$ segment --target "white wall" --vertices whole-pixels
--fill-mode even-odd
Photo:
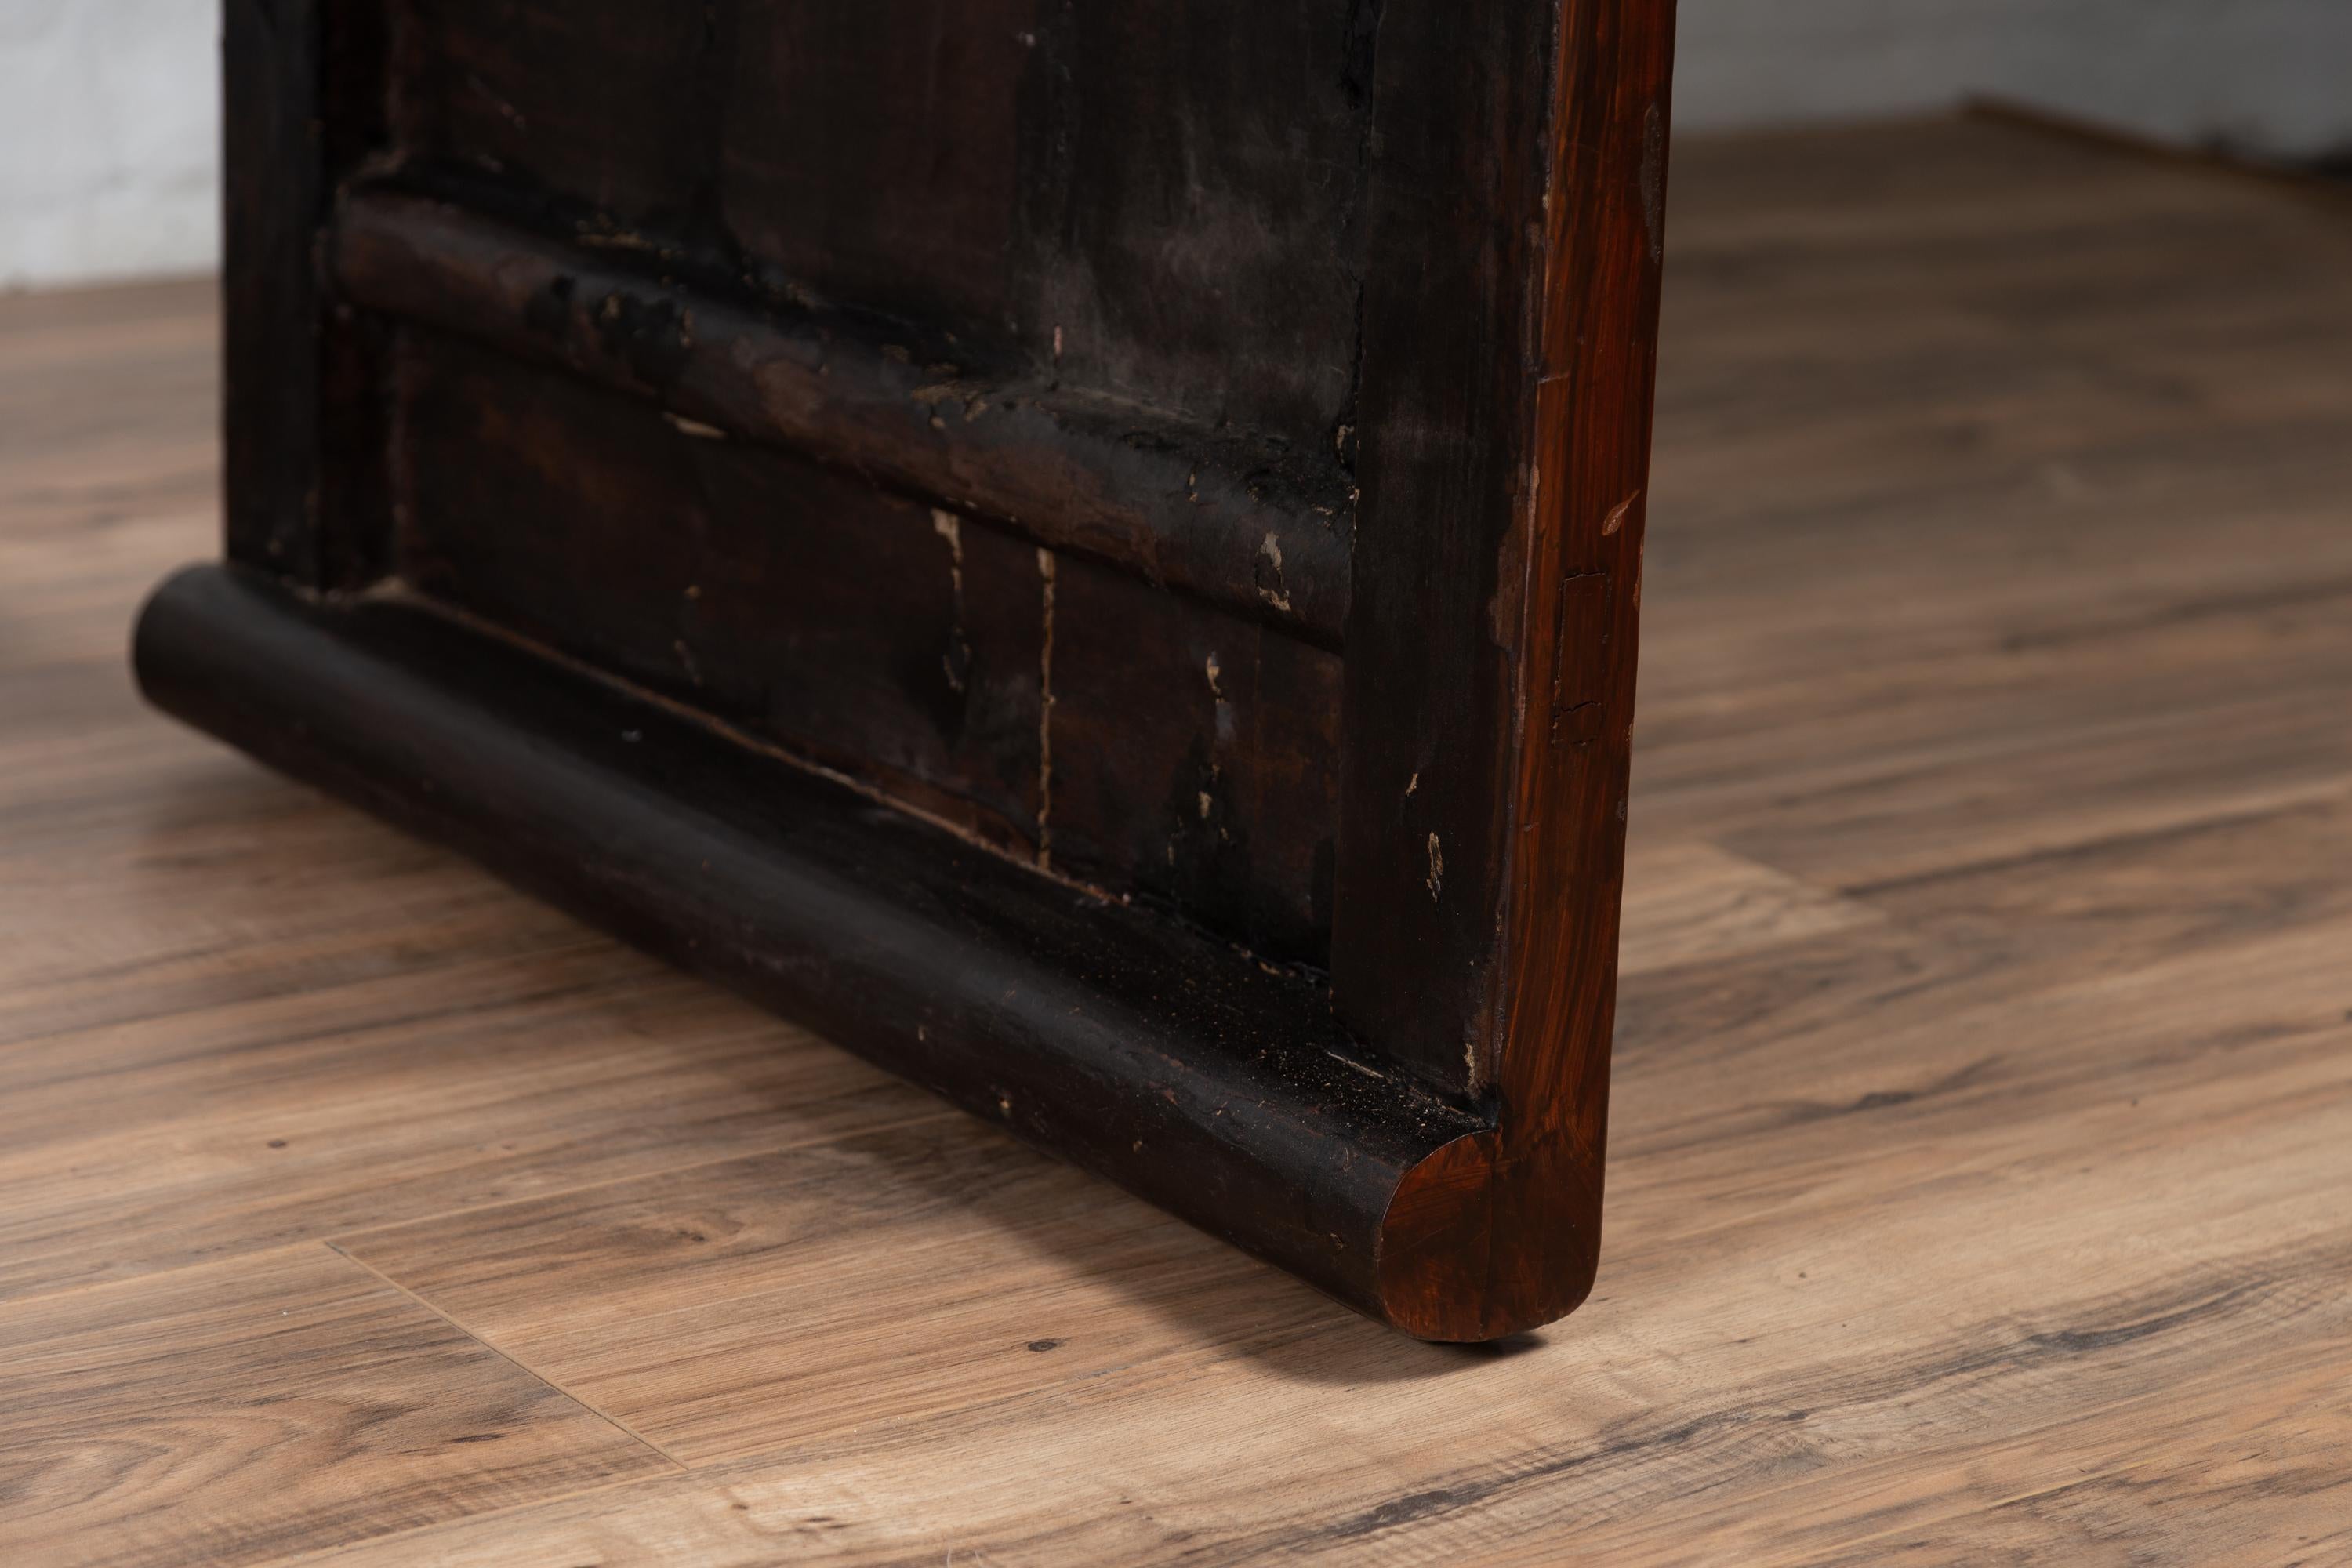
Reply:
[[[1970,92],[1993,92],[2185,141],[2226,140],[2251,149],[2296,156],[2352,149],[2352,0],[1684,0],[1677,121],[1693,129],[1923,110],[1954,103]],[[200,268],[216,255],[217,0],[0,0],[0,284],[94,279]]]
[[[2352,0],[1681,0],[1682,35],[1675,118],[1685,128],[1860,117],[1951,104],[1972,93],[1998,94],[2182,142],[2223,142],[2247,151],[2298,158],[2352,149]]]
[[[217,252],[217,0],[0,0],[0,285],[118,277],[207,268]]]

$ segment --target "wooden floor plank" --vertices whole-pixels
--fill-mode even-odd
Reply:
[[[0,300],[0,1560],[404,1563],[2325,1563],[2352,1556],[2352,205],[1977,122],[1938,122],[1690,142],[1678,148],[1603,1268],[1593,1301],[1563,1326],[1484,1353],[1420,1347],[773,1022],[583,932],[473,872],[152,720],[127,690],[120,639],[147,583],[212,544],[214,320],[198,284]]]
[[[2352,1342],[2305,1347],[2272,1367],[2229,1366],[2221,1376],[2187,1379],[2162,1396],[2022,1436],[2000,1447],[2006,1473],[2040,1479],[2009,1498],[1978,1498],[1948,1513],[1937,1510],[1938,1494],[1969,1497],[1976,1455],[1956,1456],[1931,1468],[1906,1458],[1874,1479],[1843,1475],[1835,1490],[1819,1487],[1808,1508],[1780,1494],[1763,1530],[1741,1529],[1706,1545],[1757,1563],[1964,1563],[1989,1558],[2123,1566],[2147,1563],[2158,1542],[2167,1560],[2217,1563],[2316,1563],[2341,1560],[2352,1548],[2352,1470],[2342,1460],[2352,1445]],[[2135,1415],[2162,1426],[2170,1440],[2156,1449]],[[1689,1560],[1707,1561],[1693,1539]]]
[[[929,1099],[674,976],[641,976],[628,958],[590,947],[541,962],[486,964],[433,973],[434,994],[420,997],[416,974],[257,1005],[195,1011],[19,1047],[5,1055],[39,1082],[0,1096],[0,1299],[140,1274],[417,1215],[449,1212],[757,1151],[773,1151],[948,1114]],[[91,1070],[90,1059],[119,1047],[138,1067]]]
[[[350,1260],[313,1245],[0,1309],[0,1561],[59,1568],[170,1562],[260,1563],[298,1546],[333,1546],[676,1468],[652,1447],[481,1345]]]
[[[2155,1460],[2195,1471],[2193,1446],[2158,1447],[2163,1416],[2173,1410],[2219,1437],[2226,1412],[2267,1411],[2282,1441],[2318,1418],[2306,1409],[2308,1380],[2267,1395],[2265,1378],[2298,1358],[2340,1357],[2352,1341],[2343,1294],[2328,1282],[2352,1261],[2338,1236],[2331,1246],[2226,1259],[2226,1270],[2168,1276],[2156,1258],[2120,1288],[2086,1280],[2074,1300],[2021,1302],[1984,1318],[1923,1309],[1900,1324],[1780,1310],[1733,1326],[1709,1321],[1712,1300],[1619,1310],[1534,1350],[1477,1359],[1430,1349],[1381,1352],[1345,1324],[1280,1348],[1122,1387],[1073,1386],[1051,1417],[1007,1425],[984,1407],[908,1432],[851,1432],[803,1447],[418,1534],[406,1549],[457,1568],[541,1550],[613,1562],[759,1563],[790,1543],[835,1562],[890,1563],[955,1550],[958,1560],[1241,1563],[1326,1554],[1333,1561],[1714,1563],[1833,1552],[1903,1516],[1913,1528],[1944,1525],[2047,1486],[2053,1470],[2084,1480]],[[2268,1528],[2325,1532],[2343,1478],[2285,1489]],[[2152,1509],[2110,1521],[2117,1551],[2161,1560],[2174,1527]],[[1915,1291],[1932,1303],[1962,1260]],[[357,1564],[404,1560],[393,1544]]]
[[[1776,1110],[1777,1138],[1736,1127],[1654,1158],[1637,1147],[1618,1169],[1612,1267],[1593,1304],[1535,1350],[1489,1367],[1407,1353],[1347,1321],[1262,1347],[1195,1328],[1222,1359],[1129,1366],[1108,1379],[1087,1363],[1048,1399],[877,1409],[861,1384],[845,1412],[810,1413],[782,1387],[759,1402],[800,1441],[767,1459],[825,1498],[833,1547],[882,1562],[908,1548],[898,1521],[939,1532],[979,1505],[929,1473],[959,1447],[1001,1440],[1031,1456],[1086,1452],[1089,1475],[1128,1494],[1199,1505],[1145,1556],[1238,1562],[1307,1545],[1330,1523],[1433,1543],[1431,1554],[1496,1553],[1621,1522],[1628,1555],[1642,1531],[1677,1531],[1682,1497],[1732,1491],[1743,1519],[1804,1471],[1832,1499],[1870,1467],[1916,1468],[1923,1432],[1969,1452],[1994,1447],[1959,1501],[2032,1481],[2034,1471],[2003,1471],[1996,1439],[2234,1365],[2237,1356],[2328,1356],[2348,1333],[2339,1194],[2352,1186],[2352,1047],[2342,975],[2315,962],[2352,941],[2341,921],[2193,963],[2063,986],[2011,1044],[2029,1070],[1913,1099],[1832,1083],[1849,1116]],[[593,1286],[642,1248],[565,1220],[553,1202],[531,1206],[530,1225],[414,1226],[369,1257],[562,1381],[614,1375],[643,1387],[710,1353],[700,1342],[675,1362],[629,1366],[628,1345],[677,1342],[620,1326],[667,1289],[697,1300],[688,1270],[667,1285]],[[1209,1458],[1167,1455],[1160,1388],[1192,1418],[1261,1426],[1315,1452],[1313,1505],[1261,1515],[1203,1473]],[[657,1237],[704,1201],[753,1225],[770,1182],[705,1187],[706,1171],[667,1182],[657,1202],[615,1190],[624,1222]],[[666,1484],[613,1500],[598,1529],[692,1531],[753,1468],[726,1468],[714,1492]],[[1064,1541],[1053,1505],[1036,1499],[965,1544],[1008,1557],[1143,1550],[1116,1533]],[[944,1312],[915,1334],[919,1373],[990,1344]],[[2272,1025],[2214,982],[2232,971],[2282,1001]],[[533,1295],[525,1280],[562,1279],[533,1245],[583,1248],[572,1283]],[[755,1300],[725,1311],[737,1345],[758,1347]],[[1101,1331],[1136,1316],[1129,1304],[1091,1300],[1083,1314]],[[771,1267],[762,1288],[785,1303],[793,1282],[831,1272]],[[998,1262],[981,1277],[1028,1301],[1024,1270]],[[892,1294],[948,1303],[972,1287],[961,1280]],[[789,1358],[800,1321],[780,1310],[776,1357]],[[2115,1425],[2091,1421],[2074,1440],[2115,1446]],[[561,1531],[562,1504],[513,1527]],[[841,1443],[897,1457],[835,1460]]]
[[[121,710],[87,748],[50,738],[51,763],[16,767],[0,825],[0,1298],[152,1270],[356,1227],[943,1115],[937,1103],[765,1015],[599,939],[456,861],[155,721],[114,696]],[[100,676],[73,660],[52,668],[72,690],[94,689]],[[103,667],[110,686],[122,682],[119,658]]]
[[[1660,841],[1645,832],[1631,837],[1621,936],[1621,975],[1629,977],[1651,971],[1724,960],[1866,924],[1884,917],[1865,902],[1845,899],[1698,839]]]
[[[0,811],[15,826],[0,854],[0,1298],[129,1275],[361,1226],[945,1115],[936,1102],[752,1008],[596,938],[453,860],[227,757],[198,754],[142,770],[125,792],[95,791],[58,815]]]
[[[958,1119],[347,1237],[337,1244],[499,1348],[692,1463],[922,1423],[986,1406],[1007,1429],[1049,1416],[1072,1390],[1151,1385],[1178,1365],[1296,1338],[1349,1317],[1308,1289],[982,1125]]]
[[[1982,124],[1951,123],[1872,137],[1823,133],[1695,146],[1682,161],[1663,364],[1636,783],[1641,816],[1832,888],[2117,832],[2126,813],[2144,829],[2330,789],[2352,765],[2352,730],[2331,718],[2352,675],[2352,531],[2344,515],[2352,487],[2352,207]],[[1767,581],[1774,612],[1753,613]]]

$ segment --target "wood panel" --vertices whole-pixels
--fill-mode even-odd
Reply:
[[[1003,526],[1054,550],[1087,554],[1223,608],[1336,647],[1346,614],[1352,487],[1318,442],[1303,449],[1229,426],[1209,427],[1131,399],[1067,386],[1051,374],[1020,375],[976,363],[952,336],[790,302],[749,302],[724,284],[682,286],[689,258],[664,252],[656,261],[549,238],[410,191],[371,184],[344,203],[324,241],[337,281],[356,304],[655,401],[690,427],[793,449],[868,480]]]
[[[142,715],[121,673],[121,628],[145,583],[212,542],[209,308],[194,288],[0,300],[0,1021],[7,1193],[37,1217],[0,1259],[48,1293],[0,1305],[0,1326],[42,1321],[40,1376],[187,1352],[129,1400],[0,1406],[72,1456],[0,1506],[0,1555],[58,1521],[143,1562],[200,1561],[208,1543],[359,1563],[1068,1562],[1937,1563],[2331,1562],[2346,1554],[2352,1047],[2352,653],[2340,584],[2352,579],[2352,211],[2338,204],[1976,124],[1943,122],[1685,144],[1679,158],[1612,1114],[1612,1247],[1592,1300],[1567,1324],[1484,1352],[1410,1344],[967,1122],[826,1125],[825,1098],[866,1075],[409,843]],[[448,1341],[323,1249],[289,1274],[308,1213],[487,1339],[617,1398],[696,1453],[686,1470],[578,1470],[578,1406],[522,1400],[493,1350]],[[252,1467],[299,1508],[194,1479],[179,1501],[223,1534],[151,1534],[142,1498],[83,1482],[168,1412],[229,1454],[257,1432],[357,1432],[337,1464]],[[278,1286],[317,1358],[200,1309],[250,1276]],[[345,1352],[398,1342],[434,1379],[398,1389]],[[493,1406],[516,1424],[495,1444],[437,1423]],[[338,1425],[361,1399],[406,1409],[383,1427]],[[207,1262],[163,1242],[179,1203]],[[414,1526],[341,1549],[354,1517]],[[839,1296],[795,1294],[820,1261]]]
[[[1149,0],[1085,9],[1064,4],[630,6],[388,3],[256,14],[230,32],[236,91],[269,98],[239,120],[232,359],[272,373],[232,375],[232,510],[268,518],[265,544],[239,520],[230,557],[303,588],[363,589],[386,573],[591,666],[698,707],[1010,856],[1054,869],[1052,638],[1063,635],[1081,761],[1108,727],[1121,766],[1067,773],[1076,792],[1062,869],[1280,961],[1328,962],[1338,668],[1328,653],[1259,647],[1234,616],[1331,647],[1346,617],[1363,196],[1374,15],[1353,0],[1208,11]],[[1160,669],[1118,674],[1118,628],[1093,620],[1106,564],[1175,595],[1151,611],[1206,647],[1250,645],[1246,689],[1211,702],[1209,729],[1154,710]],[[1212,837],[1181,846],[1155,802],[1223,798]],[[1062,555],[1082,557],[1056,626],[1054,571]]]
[[[1054,865],[1112,887],[1131,888],[1271,960],[1328,963],[1332,914],[1343,663],[1337,656],[1284,634],[1156,593],[1125,574],[1073,557],[1055,571],[1052,710]]]
[[[1355,216],[1367,117],[1368,8],[1351,0],[1291,0],[1276,5],[1170,5],[1161,1],[728,0],[704,8],[512,1],[488,7],[413,0],[399,8],[400,50],[391,81],[397,147],[414,159],[463,168],[515,192],[523,205],[569,204],[579,223],[625,247],[682,247],[719,254],[761,288],[828,300],[955,333],[966,351],[1180,412],[1204,429],[1228,421],[1327,453],[1352,392],[1360,268]]]
[[[726,718],[1014,852],[1038,852],[1045,604],[1039,552],[1025,542],[791,456],[668,425],[644,405],[447,340],[413,335],[403,346],[401,471],[405,518],[400,563],[404,580],[629,679]]]
[[[1010,853],[1100,886],[1140,892],[1276,960],[1328,961],[1341,683],[1339,659],[1320,648],[1080,557],[1055,557],[980,521],[906,499],[802,458],[659,416],[643,403],[446,338],[410,331],[400,348],[400,572],[404,582],[856,778]]]
[[[536,182],[628,225],[667,216],[683,225],[693,199],[707,199],[712,74],[699,68],[714,22],[709,9],[686,6],[583,6],[508,0],[482,6],[446,0],[404,0],[389,8],[396,47],[381,90],[395,144],[415,156],[467,163],[490,175]]]

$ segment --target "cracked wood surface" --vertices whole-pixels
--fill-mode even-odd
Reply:
[[[2352,206],[1984,124],[1945,122],[1684,145],[1676,173],[1604,1259],[1594,1299],[1559,1327],[1481,1352],[1415,1345],[822,1045],[138,709],[121,654],[136,595],[215,538],[214,313],[198,284],[0,300],[0,1560],[87,1563],[583,1563],[1275,1562],[1812,1563],[2334,1561],[2352,1554]],[[1244,677],[1223,649],[1188,672],[1216,698]]]

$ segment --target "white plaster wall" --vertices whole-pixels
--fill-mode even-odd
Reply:
[[[217,252],[217,0],[0,0],[0,286],[194,270],[211,266]]]
[[[2272,156],[2309,157],[2352,149],[2352,0],[1683,0],[1676,121],[1686,129],[1905,112],[1955,103],[1971,94],[1997,94],[2185,143],[2217,142]]]
[[[2181,141],[2225,140],[2247,149],[2294,156],[2352,149],[2352,0],[1684,0],[1677,121],[1691,129],[1932,110],[1976,92],[1998,93]],[[0,0],[0,284],[68,281],[208,267],[217,253],[217,0]]]

